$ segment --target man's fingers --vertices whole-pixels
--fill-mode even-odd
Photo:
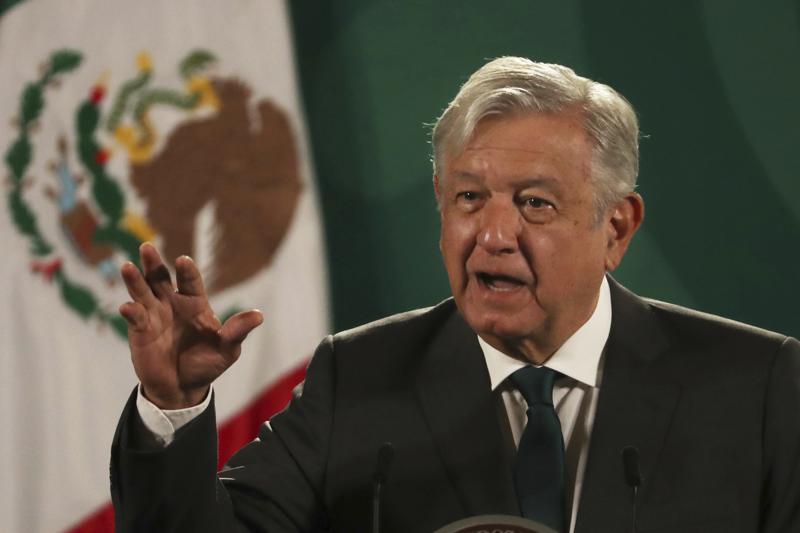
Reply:
[[[251,310],[238,313],[229,318],[223,325],[219,332],[223,350],[230,355],[238,356],[238,347],[245,339],[249,333],[263,322],[263,317],[261,312],[257,310]]]
[[[170,273],[157,250],[151,243],[145,242],[140,247],[140,255],[145,279],[155,295],[161,299],[169,297],[174,291]]]
[[[205,296],[205,291],[202,276],[193,260],[188,256],[183,256],[179,257],[175,262],[177,286],[179,293],[188,296]]]
[[[135,302],[139,302],[148,308],[152,308],[158,305],[158,301],[152,291],[150,287],[136,266],[127,261],[121,268],[121,274],[126,287],[130,296]]]
[[[119,313],[127,322],[129,326],[135,329],[142,329],[147,326],[148,319],[147,318],[147,312],[142,304],[134,302],[126,302],[119,307]]]

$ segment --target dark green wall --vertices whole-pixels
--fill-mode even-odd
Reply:
[[[437,252],[438,220],[430,184],[428,127],[468,75],[488,59],[501,55],[518,55],[566,64],[582,74],[613,85],[630,99],[639,112],[643,132],[640,189],[647,203],[647,218],[616,277],[638,292],[800,336],[798,265],[800,261],[800,103],[800,10],[796,1],[765,5],[754,0],[659,3],[621,0],[499,1],[492,2],[422,1],[295,0],[291,2],[299,65],[323,208],[329,251],[335,327],[341,329],[394,312],[431,304],[448,295],[446,277]]]

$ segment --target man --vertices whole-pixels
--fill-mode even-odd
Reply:
[[[522,514],[563,532],[678,531],[800,532],[800,419],[793,414],[800,401],[800,343],[791,338],[667,304],[639,299],[606,275],[618,266],[644,215],[643,200],[634,192],[638,163],[638,126],[632,107],[611,88],[578,76],[566,67],[500,57],[473,73],[434,128],[434,188],[441,215],[441,249],[454,297],[432,308],[396,316],[324,339],[311,362],[302,393],[215,477],[215,430],[211,382],[238,358],[242,341],[262,320],[257,310],[240,313],[221,325],[207,304],[199,272],[187,256],[176,261],[177,289],[152,245],[141,248],[144,276],[130,263],[121,270],[132,299],[119,309],[128,322],[133,363],[141,384],[123,413],[112,452],[112,487],[119,531],[368,531],[376,455],[383,442],[392,442],[396,453],[382,495],[384,531],[430,531],[464,517],[486,513]]]

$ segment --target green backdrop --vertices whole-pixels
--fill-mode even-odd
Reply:
[[[569,65],[578,72],[614,86],[629,98],[639,113],[642,127],[640,190],[647,204],[647,220],[615,277],[640,294],[679,303],[797,336],[800,332],[798,265],[800,261],[800,103],[800,8],[797,1],[772,2],[742,1],[649,2],[616,0],[500,1],[491,2],[431,1],[294,0],[291,4],[299,67],[323,207],[330,266],[335,328],[342,329],[395,312],[432,304],[450,294],[438,250],[438,217],[431,192],[428,127],[470,73],[491,57],[517,55]]]

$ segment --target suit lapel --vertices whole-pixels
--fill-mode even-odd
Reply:
[[[672,372],[660,370],[670,360],[669,336],[646,303],[609,278],[612,301],[612,325],[606,349],[602,380],[581,494],[575,533],[614,530],[624,531],[628,526],[632,507],[631,489],[626,485],[621,455],[622,448],[630,445],[639,448],[640,469],[645,479],[639,495],[640,502],[647,498],[649,485],[680,394],[680,387],[667,377]],[[475,335],[455,311],[434,340],[420,369],[418,390],[421,406],[442,461],[462,504],[466,516],[489,513],[519,514],[512,478],[512,453],[504,440],[498,417],[496,398],[492,391],[484,359]]]
[[[519,514],[513,487],[510,452],[507,448],[498,419],[497,398],[492,392],[485,361],[475,335],[456,311],[433,342],[421,369],[418,390],[421,406],[444,466],[462,504],[465,516],[490,513]]]
[[[680,393],[680,388],[665,377],[670,373],[659,371],[660,366],[669,360],[670,348],[667,335],[647,304],[609,278],[612,300],[612,325],[606,349],[602,380],[584,477],[576,528],[576,533],[588,533],[599,531],[625,530],[630,519],[632,508],[632,492],[625,481],[621,450],[627,446],[635,446],[639,451],[639,462],[644,481],[639,494],[639,502],[646,498],[649,484]]]

